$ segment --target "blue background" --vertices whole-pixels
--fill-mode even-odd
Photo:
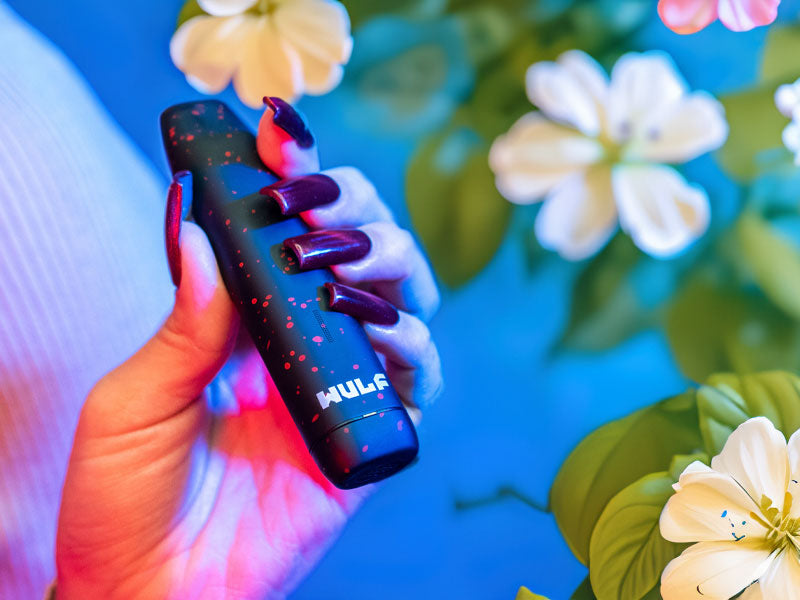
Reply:
[[[607,354],[549,356],[548,348],[564,326],[577,267],[548,255],[531,274],[519,246],[521,219],[516,219],[506,240],[489,266],[473,281],[457,291],[445,291],[443,308],[431,325],[442,355],[447,391],[421,425],[421,459],[415,467],[385,483],[362,509],[314,572],[291,597],[299,599],[489,598],[512,599],[520,584],[556,599],[567,598],[586,573],[566,547],[552,517],[512,498],[466,510],[456,510],[455,501],[491,497],[500,486],[510,485],[544,506],[554,474],[571,448],[595,426],[685,388],[687,383],[676,368],[662,334],[647,330]],[[197,96],[169,59],[168,46],[181,0],[144,0],[122,3],[105,0],[84,0],[79,3],[50,0],[12,0],[11,6],[64,50],[84,74],[110,112],[162,172],[164,165],[157,128],[157,116],[165,106]],[[373,180],[402,223],[408,224],[403,187],[405,165],[415,144],[411,141],[369,135],[346,125],[338,91],[324,98],[305,98],[300,103],[318,139],[324,166],[356,164]],[[693,88],[704,88],[716,94],[737,89],[754,79],[765,30],[735,35],[717,23],[696,36],[682,37],[669,32],[657,19],[654,0],[651,22],[632,40],[634,48],[663,48],[671,54]],[[725,203],[713,193],[730,191],[710,159],[701,159],[689,168],[712,190],[712,203]],[[783,1],[780,20],[797,20],[800,0]],[[221,96],[255,122],[259,114],[244,108],[229,90]]]

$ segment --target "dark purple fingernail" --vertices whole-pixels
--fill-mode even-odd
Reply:
[[[274,111],[273,122],[291,136],[301,148],[311,148],[314,144],[314,138],[304,121],[293,107],[280,98],[276,97],[263,97],[263,103]]]
[[[326,282],[325,286],[329,294],[329,307],[333,310],[350,315],[358,319],[379,325],[395,325],[399,319],[399,314],[397,310],[392,304],[373,294],[335,282]]]
[[[315,231],[285,239],[283,245],[295,254],[298,260],[299,268],[304,270],[320,268],[336,264],[350,262],[365,257],[371,248],[371,241],[368,235],[357,229],[349,229],[347,230],[327,230]]]
[[[291,215],[335,201],[340,196],[340,189],[334,180],[327,175],[319,174],[283,179],[262,189],[260,193],[270,197],[277,201],[281,211],[285,215]]]

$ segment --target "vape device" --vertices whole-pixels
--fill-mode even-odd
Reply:
[[[161,131],[172,175],[188,170],[192,177],[191,215],[210,240],[227,290],[310,452],[323,473],[335,485],[346,490],[386,478],[409,464],[418,453],[418,439],[411,421],[358,320],[328,309],[325,283],[336,281],[328,268],[300,271],[295,256],[282,245],[283,240],[309,231],[300,217],[283,215],[274,201],[258,192],[278,179],[258,158],[254,133],[224,104],[218,101],[199,101],[172,106],[161,114]]]

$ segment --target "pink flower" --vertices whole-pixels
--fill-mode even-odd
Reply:
[[[696,32],[704,28],[718,18],[729,29],[735,31],[747,31],[759,26],[771,24],[775,19],[780,0],[659,0],[658,7],[658,12],[665,25],[677,33],[682,34],[688,34]]]

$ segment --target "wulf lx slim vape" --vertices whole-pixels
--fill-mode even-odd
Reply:
[[[192,176],[192,217],[210,238],[226,287],[252,339],[317,464],[328,479],[338,487],[347,489],[384,479],[410,463],[418,452],[418,439],[412,423],[359,323],[354,318],[328,309],[325,283],[335,281],[329,269],[299,271],[295,257],[281,244],[284,239],[309,231],[301,218],[283,216],[275,202],[258,192],[277,179],[258,158],[255,136],[226,105],[215,100],[178,104],[161,113],[162,139],[172,174],[187,170]]]

